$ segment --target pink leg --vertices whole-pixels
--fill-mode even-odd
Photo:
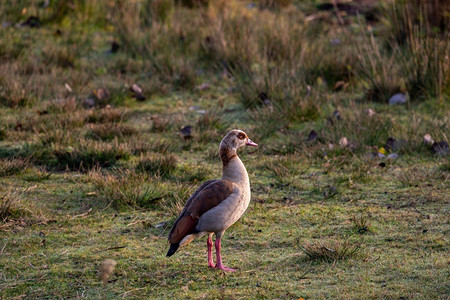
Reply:
[[[207,244],[208,260],[208,266],[212,268],[214,268],[215,267],[212,256],[212,245],[213,247],[212,237],[213,236],[209,235],[207,240]]]
[[[236,271],[236,269],[229,268],[224,266],[222,262],[221,253],[220,254],[221,246],[220,237],[218,237],[215,242],[216,254],[216,263],[217,263],[215,267],[221,270],[226,271]]]

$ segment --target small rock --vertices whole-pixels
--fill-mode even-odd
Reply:
[[[401,93],[396,93],[398,94],[394,94],[389,100],[389,105],[404,104],[407,102],[407,96],[405,94]]]
[[[369,108],[370,109],[366,109],[368,110],[366,111],[368,116],[372,117],[373,116],[376,114],[375,111]]]
[[[338,38],[332,38],[330,42],[332,46],[336,46],[341,44],[341,40]]]
[[[397,142],[396,139],[392,137],[388,137],[386,143],[384,147],[387,151],[390,151],[394,149],[397,145],[396,146]]]
[[[134,93],[138,94],[142,94],[142,90],[137,84],[133,84],[130,88],[130,90]]]
[[[103,261],[100,267],[99,274],[100,279],[104,282],[107,282],[111,275],[112,275],[117,264],[116,260],[108,259]]]
[[[430,134],[426,134],[423,139],[424,144],[427,145],[433,145],[434,141]]]
[[[192,126],[188,125],[186,126],[185,126],[181,129],[181,133],[182,137],[186,140],[188,140],[192,138],[192,132],[191,134]]]
[[[165,226],[168,222],[169,221],[163,221],[165,222],[161,222],[157,224],[153,227],[158,228]]]
[[[107,89],[103,88],[101,88],[94,90],[93,93],[96,98],[101,101],[102,100],[109,100],[111,98],[111,94],[110,93]]]
[[[306,96],[310,96],[312,91],[312,89],[310,85],[307,85],[306,89],[307,93],[306,91]]]
[[[341,147],[346,147],[348,144],[348,139],[345,137],[344,137],[340,139],[339,144]]]
[[[50,4],[50,0],[45,0],[41,2],[41,7],[43,8],[47,8]]]
[[[263,103],[265,100],[269,100],[270,101],[266,92],[262,92],[258,94],[258,97]]]
[[[434,142],[431,148],[434,153],[441,156],[444,156],[449,154],[449,146],[447,142],[443,141],[439,142]]]
[[[396,153],[392,153],[388,155],[387,158],[388,159],[395,160],[400,156]]]
[[[398,140],[392,137],[388,137],[388,138],[384,147],[387,151],[387,152],[396,151],[397,151],[407,146],[407,141],[403,140]]]
[[[201,91],[206,90],[210,88],[210,85],[207,83],[203,83],[199,86],[197,86],[197,89]]]
[[[7,21],[4,21],[2,24],[2,28],[6,28],[12,26],[12,23]]]
[[[89,109],[93,109],[91,108],[95,107],[96,103],[95,99],[93,97],[89,97],[85,99],[82,104],[84,108]]]
[[[273,103],[268,99],[264,100],[263,102],[265,106],[269,107],[270,110],[273,110]]]
[[[111,47],[111,53],[117,53],[120,48],[120,46],[118,42],[114,40],[113,42],[112,40]]]
[[[311,130],[308,136],[307,140],[308,142],[312,142],[317,140],[318,136],[317,132],[315,130]]]
[[[339,111],[337,110],[336,109],[333,113],[333,117],[338,120],[341,120],[342,119]]]
[[[64,83],[66,84],[64,85],[67,91],[71,93],[72,92],[72,88],[70,87],[68,83]]]
[[[133,97],[137,99],[139,101],[145,101],[146,99],[146,98],[143,94],[142,90],[137,84],[133,84],[130,88],[130,90],[133,94]]]
[[[21,24],[22,27],[26,27],[27,26],[33,28],[39,28],[40,26],[40,19],[38,17],[34,16],[29,16],[27,20],[22,23]]]

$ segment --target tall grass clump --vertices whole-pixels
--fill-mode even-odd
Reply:
[[[360,245],[353,243],[349,241],[334,241],[330,240],[304,244],[301,248],[310,260],[325,261],[325,262],[334,263],[338,261],[348,259],[354,257],[361,250]]]
[[[389,12],[389,20],[391,24],[389,40],[396,42],[399,46],[400,51],[397,56],[401,67],[401,73],[406,81],[406,87],[413,100],[434,97],[442,100],[443,94],[449,92],[450,78],[450,60],[448,56],[450,52],[450,47],[448,25],[449,18],[448,14],[449,4],[445,5],[439,1],[431,2],[421,2],[417,5],[404,1],[392,2]],[[443,24],[447,21],[447,25]],[[447,9],[447,16],[445,12]]]
[[[98,169],[93,169],[88,175],[88,179],[94,186],[106,203],[111,203],[114,208],[119,210],[127,208],[137,208],[150,207],[157,204],[165,195],[159,185],[150,178],[147,174],[126,170],[117,169],[113,174],[104,174]]]
[[[8,220],[23,217],[28,215],[32,212],[23,205],[24,192],[14,191],[7,191],[0,194],[0,222],[7,222]]]
[[[166,154],[164,155],[158,155],[160,156],[150,155],[142,156],[139,161],[136,167],[136,171],[140,172],[147,173],[154,176],[161,176],[166,177],[172,174],[176,170],[177,166],[177,161],[176,157],[172,154]]]
[[[362,85],[364,89],[366,99],[372,101],[386,103],[392,95],[402,91],[402,83],[399,75],[398,74],[397,56],[396,49],[390,51],[383,49],[379,42],[375,38],[372,32],[368,32],[357,45],[357,54],[358,62],[355,67],[354,75]]]

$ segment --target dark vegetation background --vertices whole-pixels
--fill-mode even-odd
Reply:
[[[120,297],[199,298],[378,298],[390,299],[449,298],[449,245],[449,111],[450,73],[449,4],[445,1],[305,1],[283,0],[239,1],[110,0],[35,1],[15,0],[0,2],[0,293],[3,298],[116,298]],[[223,250],[226,264],[240,269],[233,275],[207,269],[204,241],[195,242],[170,259],[164,258],[167,231],[187,198],[202,181],[222,175],[217,146],[224,135],[232,128],[241,128],[261,147],[240,151],[252,184],[252,203],[244,217],[226,233]]]

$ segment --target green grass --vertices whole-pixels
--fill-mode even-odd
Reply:
[[[0,21],[14,24],[0,29],[0,298],[211,298],[354,299],[371,298],[394,299],[447,299],[450,295],[449,274],[449,155],[437,156],[422,140],[427,132],[436,141],[449,141],[449,61],[442,53],[448,53],[447,30],[425,22],[415,29],[405,7],[392,7],[386,2],[377,3],[378,21],[365,20],[348,13],[342,26],[334,11],[319,10],[316,1],[263,1],[255,7],[245,1],[218,1],[192,7],[191,1],[104,1],[53,2],[46,8],[34,1],[14,1],[0,5]],[[222,176],[217,146],[224,135],[233,128],[243,129],[260,147],[240,150],[239,155],[248,169],[253,197],[246,214],[224,234],[222,247],[224,264],[239,270],[233,274],[207,268],[206,239],[198,240],[166,259],[168,230],[189,196],[203,181]],[[409,93],[410,103],[402,106],[388,106],[386,98],[399,90]],[[13,26],[33,15],[40,16],[40,28]],[[146,101],[137,101],[129,90],[135,82],[142,88]],[[399,157],[395,159],[377,157],[382,148]],[[191,137],[182,136],[181,127],[192,126]],[[113,39],[119,43],[118,52],[110,52]],[[317,132],[317,139],[307,141],[310,130]],[[399,149],[385,146],[394,137]],[[110,96],[100,97],[98,89],[108,89]],[[87,97],[95,100],[93,108],[85,106]]]

